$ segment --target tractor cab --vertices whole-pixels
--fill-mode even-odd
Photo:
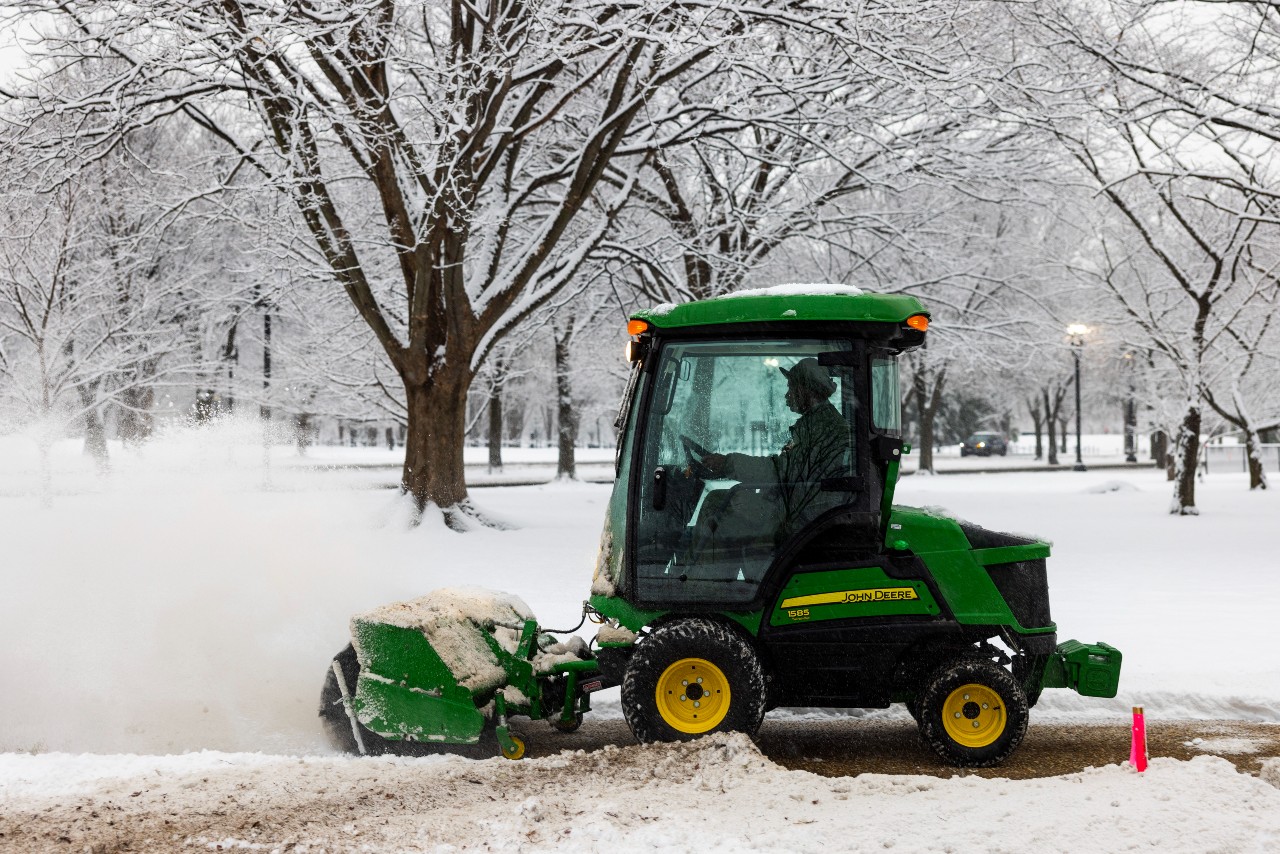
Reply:
[[[884,540],[887,512],[902,448],[897,356],[923,343],[929,315],[914,297],[865,293],[845,286],[790,286],[636,313],[630,322],[633,375],[619,418],[618,478],[603,543],[597,586],[642,609],[760,610],[790,567],[798,563],[877,554]]]

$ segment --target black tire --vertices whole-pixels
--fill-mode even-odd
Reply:
[[[918,698],[914,698],[905,702],[907,710],[918,726],[920,722],[920,707]]]
[[[584,720],[584,716],[582,712],[577,712],[572,720],[568,721],[564,721],[557,717],[549,718],[550,725],[559,732],[564,733],[572,733],[578,730],[581,726]]]
[[[920,709],[919,726],[923,738],[941,759],[957,767],[992,767],[1000,764],[1014,752],[1025,736],[1029,716],[1027,699],[1021,687],[1010,672],[991,661],[967,657],[942,666],[927,679],[918,700]]]
[[[764,717],[767,689],[764,671],[752,647],[741,635],[725,624],[707,618],[686,618],[663,624],[653,630],[635,647],[620,687],[624,717],[637,740],[644,742],[689,740],[712,732],[738,731],[754,737]],[[658,692],[660,683],[667,687],[660,702]],[[678,693],[682,684],[689,687],[684,693]]]
[[[491,726],[487,726],[477,745],[452,745],[387,739],[357,723],[366,755],[424,756],[445,753],[462,755],[472,758],[486,758],[497,755],[496,739]],[[331,665],[327,671],[321,694],[319,713],[328,742],[336,750],[357,755],[361,753],[348,716],[334,670]],[[343,674],[349,696],[355,695],[359,666],[354,648],[349,643],[334,659]]]

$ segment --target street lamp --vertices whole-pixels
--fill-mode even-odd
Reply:
[[[1082,425],[1081,388],[1080,355],[1084,342],[1084,336],[1090,331],[1089,327],[1079,323],[1068,325],[1067,332],[1071,339],[1075,373],[1076,421],[1076,461],[1072,471],[1087,471],[1082,459],[1082,442],[1081,437]]]

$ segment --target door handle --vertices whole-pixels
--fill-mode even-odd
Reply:
[[[667,484],[669,477],[669,472],[666,466],[660,466],[655,469],[653,477],[653,485],[651,501],[651,505],[654,510],[660,511],[665,508],[667,497]]]

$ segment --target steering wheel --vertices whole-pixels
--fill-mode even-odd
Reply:
[[[714,478],[715,474],[702,462],[702,458],[713,452],[702,446],[686,435],[680,433],[679,438],[685,450],[690,473],[703,480]]]

